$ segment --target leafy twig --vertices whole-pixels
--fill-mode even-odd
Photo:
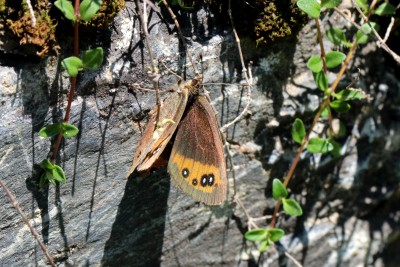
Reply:
[[[71,83],[66,110],[66,112],[64,118],[64,122],[68,122],[70,118],[71,105],[72,105],[73,98],[76,87],[77,77],[75,76],[76,77],[71,77]],[[74,24],[74,39],[73,54],[74,56],[78,56],[79,52],[79,19]],[[63,134],[62,130],[61,129],[53,149],[53,153],[51,158],[51,162],[54,163],[56,160],[60,145],[62,140]],[[80,14],[79,9],[80,2],[79,0],[75,0],[75,4],[74,8],[75,16],[78,18],[80,18]]]
[[[347,67],[355,52],[357,44],[355,39],[352,44],[351,48],[345,59],[339,72],[337,75],[335,80],[331,86],[330,90],[331,92],[325,99],[321,105],[306,135],[303,140],[303,141],[298,150],[287,175],[283,183],[286,188],[291,179],[299,161],[302,152],[307,144],[314,127],[319,119],[323,111],[328,105],[330,100],[330,96],[336,89]],[[279,209],[280,209],[281,201],[278,201],[275,206],[273,217],[270,224],[270,227],[274,227],[276,223],[276,220]]]

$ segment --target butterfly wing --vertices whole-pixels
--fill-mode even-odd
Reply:
[[[187,104],[188,98],[188,91],[185,87],[179,92],[174,92],[165,99],[164,99],[160,108],[158,121],[157,118],[157,105],[153,108],[149,114],[149,120],[136,150],[132,164],[128,173],[128,176],[136,170],[140,172],[149,170],[159,158],[175,131],[181,119]],[[161,125],[156,125],[157,123]]]
[[[189,108],[186,114],[182,119],[178,127],[177,132],[168,165],[168,171],[180,188],[194,199],[209,205],[218,205],[225,201],[226,197],[227,187],[226,166],[223,149],[223,145],[216,116],[207,98],[203,96],[199,96]]]

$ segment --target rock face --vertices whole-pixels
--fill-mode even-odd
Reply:
[[[148,112],[155,103],[155,94],[138,88],[151,88],[151,83],[145,74],[150,61],[142,42],[138,17],[134,15],[135,4],[127,1],[127,7],[115,21],[115,26],[105,34],[112,38],[103,46],[107,52],[104,66],[99,70],[83,72],[79,79],[77,94],[72,104],[71,123],[79,127],[79,136],[63,141],[58,162],[66,172],[67,184],[38,188],[40,172],[38,165],[50,152],[51,142],[47,139],[39,138],[37,133],[43,125],[61,120],[64,114],[69,80],[58,66],[61,59],[51,57],[41,62],[22,60],[12,61],[13,54],[3,54],[0,66],[0,160],[1,178],[15,195],[52,255],[61,266],[296,266],[283,254],[285,250],[305,266],[399,266],[399,257],[400,159],[400,83],[388,58],[372,44],[361,48],[348,73],[357,76],[357,66],[360,70],[359,86],[373,97],[372,103],[354,103],[351,112],[340,116],[348,132],[340,141],[343,145],[342,157],[338,159],[304,153],[289,188],[292,194],[302,205],[304,214],[298,218],[281,216],[279,225],[287,234],[275,248],[260,256],[255,245],[244,240],[243,235],[247,230],[247,219],[242,209],[232,203],[219,207],[209,207],[196,203],[178,189],[170,179],[164,167],[145,177],[135,176],[125,179]],[[226,138],[229,143],[233,166],[229,166],[230,198],[233,194],[232,169],[235,173],[236,193],[252,217],[271,215],[274,204],[271,194],[272,177],[282,178],[287,172],[298,147],[291,141],[290,127],[296,117],[301,117],[308,126],[322,97],[305,65],[311,53],[318,54],[319,47],[315,40],[315,26],[310,22],[295,40],[258,47],[243,35],[242,44],[246,64],[253,60],[252,71],[255,85],[251,92],[251,104],[245,117],[227,130]],[[200,34],[196,30],[206,18],[211,21],[213,16],[202,9],[189,16],[178,16],[198,68],[203,70],[204,83],[220,83],[206,87],[222,125],[234,119],[246,105],[246,87],[235,85],[242,81],[239,56],[231,30],[210,26]],[[2,266],[46,266],[44,255],[4,193],[0,189],[0,261]],[[161,19],[168,13],[152,12],[149,29],[151,49],[165,75],[159,80],[162,90],[176,82],[174,76],[167,72],[165,66],[190,80],[195,74],[185,59],[172,24]],[[341,89],[351,83],[348,78],[342,82]],[[259,226],[266,227],[268,222],[260,220]],[[201,52],[204,64],[198,60]]]

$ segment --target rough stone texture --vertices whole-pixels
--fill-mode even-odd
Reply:
[[[196,203],[177,189],[163,167],[147,177],[135,177],[125,180],[141,132],[136,121],[143,119],[155,102],[154,93],[129,89],[128,84],[149,88],[151,83],[146,78],[146,69],[150,64],[140,36],[139,22],[131,2],[127,2],[127,7],[115,21],[115,26],[88,43],[104,41],[107,35],[111,42],[101,44],[106,50],[106,61],[101,70],[86,71],[80,76],[78,92],[72,104],[71,122],[80,128],[79,137],[66,140],[61,148],[59,162],[69,178],[66,184],[39,189],[37,185],[40,175],[39,163],[50,153],[50,141],[38,137],[37,132],[43,125],[60,120],[64,114],[69,81],[59,67],[59,58],[50,57],[46,61],[24,60],[8,52],[0,60],[0,162],[1,178],[17,197],[20,205],[60,266],[295,266],[283,253],[283,247],[305,266],[400,266],[399,236],[400,111],[400,83],[385,54],[372,44],[361,49],[349,72],[353,76],[357,75],[356,67],[361,68],[360,86],[374,98],[370,104],[354,103],[352,112],[340,116],[345,123],[348,134],[339,141],[344,145],[343,158],[333,159],[328,156],[314,156],[304,153],[289,189],[303,207],[304,215],[296,219],[282,216],[279,226],[288,233],[277,248],[260,256],[254,244],[244,241],[243,235],[247,228],[247,220],[242,210],[232,204],[212,208]],[[322,96],[305,65],[311,53],[318,53],[314,24],[309,23],[296,40],[256,48],[255,44],[243,37],[242,42],[246,62],[253,61],[254,86],[248,115],[228,130],[227,139],[230,144],[236,179],[236,192],[252,217],[271,215],[274,203],[271,197],[271,178],[285,176],[297,148],[291,140],[290,127],[295,117],[302,117],[308,125]],[[191,17],[180,16],[184,32],[195,58],[201,51],[203,59],[204,82],[238,83],[242,80],[240,62],[231,30],[212,25],[213,14],[200,10]],[[46,266],[43,253],[1,189],[0,194],[0,266]],[[182,51],[170,20],[159,20],[168,13],[152,13],[150,25],[150,40],[154,56],[180,75],[184,70],[188,78],[193,77],[191,67],[179,56]],[[222,125],[231,120],[244,108],[246,88],[230,85],[214,85],[207,88]],[[165,89],[177,80],[166,74],[159,82]],[[197,28],[203,20],[208,22],[200,32]],[[342,81],[342,88],[350,82],[348,78]],[[262,220],[259,226],[267,226]]]

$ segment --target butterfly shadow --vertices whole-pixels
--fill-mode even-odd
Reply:
[[[170,184],[170,179],[164,167],[145,177],[141,177],[137,174],[133,173],[128,180],[125,189],[124,195],[119,205],[117,215],[113,224],[110,236],[106,243],[102,260],[102,266],[160,266],[164,233]]]

